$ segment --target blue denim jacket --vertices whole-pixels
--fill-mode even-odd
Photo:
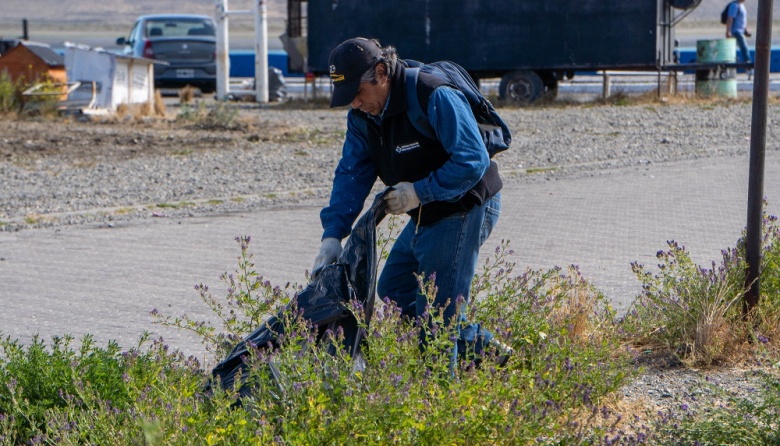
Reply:
[[[431,125],[445,149],[450,155],[450,159],[440,168],[430,173],[428,177],[414,183],[415,191],[423,205],[432,201],[455,201],[477,184],[489,167],[490,162],[468,102],[461,92],[448,87],[439,87],[432,93],[429,103],[427,113]],[[322,238],[333,237],[340,240],[349,235],[352,225],[360,213],[377,177],[366,139],[355,122],[356,118],[350,109],[347,118],[347,130],[341,158],[336,169],[329,205],[321,211],[320,216],[324,231]],[[382,116],[376,118],[381,122]]]

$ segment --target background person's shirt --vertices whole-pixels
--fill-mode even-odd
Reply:
[[[738,32],[743,34],[746,29],[747,19],[747,12],[745,6],[741,3],[735,2],[730,4],[728,13],[727,15],[733,19],[731,30],[732,33]]]

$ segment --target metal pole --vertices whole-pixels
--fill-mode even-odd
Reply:
[[[743,310],[746,315],[754,309],[758,304],[760,296],[760,283],[759,278],[760,270],[763,206],[763,192],[767,115],[768,87],[772,18],[772,0],[759,0],[758,5],[756,37],[751,130],[749,181],[746,235],[746,254],[747,268],[746,283],[747,291],[744,297]]]
[[[217,92],[215,98],[217,100],[226,100],[229,87],[229,74],[230,70],[229,51],[228,24],[228,0],[216,0],[216,19],[217,23],[216,44],[216,53],[217,77],[216,81]]]
[[[257,0],[255,7],[255,87],[256,101],[259,103],[269,103],[268,84],[268,58],[267,35],[267,9],[265,0]]]

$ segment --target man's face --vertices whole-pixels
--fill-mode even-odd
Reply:
[[[383,110],[389,94],[389,80],[387,76],[386,68],[383,64],[379,64],[376,68],[376,82],[365,82],[360,84],[359,90],[357,95],[350,105],[354,109],[359,109],[364,112],[375,116],[379,115]]]

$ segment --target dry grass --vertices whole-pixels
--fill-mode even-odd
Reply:
[[[166,107],[161,93],[157,89],[154,99],[152,103],[147,102],[131,104],[123,103],[118,105],[116,111],[115,116],[119,118],[131,117],[135,120],[139,120],[151,116],[164,118],[166,115]]]
[[[148,103],[132,104],[122,103],[117,106],[116,113],[116,117],[123,118],[129,116],[137,119],[145,116],[149,116],[151,114],[149,112],[150,108]]]
[[[690,366],[701,365],[707,365],[718,362],[732,361],[740,357],[739,353],[744,345],[748,337],[747,325],[741,319],[731,320],[728,316],[734,304],[741,301],[745,291],[738,291],[731,285],[726,282],[722,282],[710,290],[714,295],[708,298],[699,299],[699,304],[696,308],[686,307],[679,310],[688,314],[686,319],[691,322],[689,326],[684,327],[684,336],[688,343],[687,347],[689,355],[684,355],[683,361]]]
[[[180,104],[189,104],[193,103],[196,93],[195,88],[187,84],[186,86],[178,90],[178,95]]]
[[[166,107],[160,90],[155,90],[155,95],[153,105],[154,111],[154,115],[160,117],[166,117]]]
[[[658,95],[656,90],[654,89],[639,94],[631,95],[621,92],[617,92],[607,99],[599,98],[593,102],[599,105],[682,105],[705,106],[725,106],[738,104],[751,103],[753,99],[751,92],[741,92],[737,98],[731,98],[712,96],[708,97],[699,95],[693,92],[679,92],[675,94],[664,94]],[[780,104],[780,96],[770,94],[768,97],[768,104]]]
[[[554,326],[559,327],[566,326],[568,337],[575,342],[581,342],[588,338],[589,334],[593,332],[592,321],[590,315],[594,311],[595,299],[592,293],[580,287],[576,287],[568,291],[566,300],[562,306],[554,310],[551,316],[552,322]]]
[[[559,284],[561,294],[566,296],[561,305],[553,309],[550,315],[550,320],[553,326],[564,330],[571,341],[583,345],[592,341],[594,336],[600,336],[610,331],[607,327],[601,326],[602,318],[595,316],[599,309],[599,300],[601,296],[579,273],[574,267],[570,267],[570,274],[568,278],[559,277],[555,280],[567,281]]]

